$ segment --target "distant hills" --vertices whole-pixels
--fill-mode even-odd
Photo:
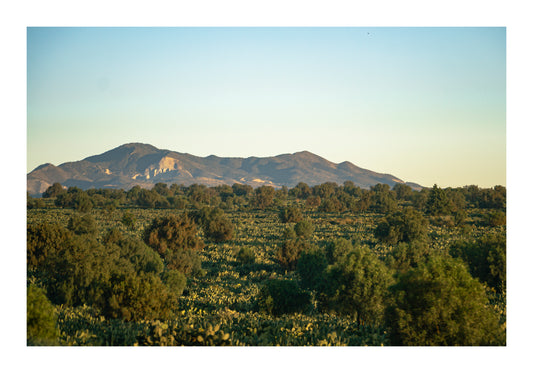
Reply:
[[[301,181],[311,186],[327,182],[334,182],[340,185],[349,180],[359,187],[367,188],[378,183],[392,185],[405,182],[392,175],[375,172],[358,167],[347,161],[337,164],[306,151],[269,157],[228,158],[215,156],[201,157],[179,152],[159,149],[151,145],[139,143],[128,143],[101,154],[89,157],[79,161],[64,163],[58,166],[47,163],[36,168],[27,175],[27,190],[31,196],[38,196],[54,183],[58,182],[65,186],[76,186],[83,189],[98,188],[119,188],[128,190],[137,185],[147,189],[159,182],[189,185],[194,184],[204,184],[210,186],[239,183],[255,186],[269,185],[277,188],[282,186],[293,187]],[[413,183],[405,183],[415,189],[421,189],[420,185]]]

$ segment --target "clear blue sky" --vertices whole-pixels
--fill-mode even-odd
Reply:
[[[456,186],[475,184],[485,187],[506,184],[506,28],[477,28],[27,28],[27,172],[44,163],[60,164],[104,152],[127,142],[143,142],[162,148],[204,156],[268,156],[307,150],[334,162],[349,161],[359,166],[425,185]]]

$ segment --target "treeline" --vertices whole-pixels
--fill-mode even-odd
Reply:
[[[311,187],[302,182],[290,189],[286,187],[277,190],[270,186],[252,187],[244,184],[224,185],[213,187],[196,184],[188,186],[174,184],[156,183],[152,189],[146,189],[136,186],[127,191],[120,189],[91,189],[84,191],[77,187],[64,188],[60,183],[55,183],[43,193],[42,198],[53,198],[55,206],[76,209],[85,213],[95,207],[113,210],[124,205],[133,207],[171,209],[200,208],[205,206],[216,207],[226,210],[272,209],[286,205],[288,198],[296,199],[305,209],[323,212],[346,212],[361,213],[365,212],[390,213],[408,205],[422,212],[434,215],[456,214],[466,208],[492,209],[506,211],[506,187],[496,186],[492,188],[480,188],[476,186],[467,186],[459,188],[440,188],[436,185],[417,191],[405,184],[397,184],[392,188],[386,184],[378,184],[367,190],[354,185],[350,180],[341,185],[329,182]],[[28,208],[37,208],[47,206],[42,199],[28,197]]]

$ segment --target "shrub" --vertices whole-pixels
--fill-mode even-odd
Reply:
[[[288,207],[280,211],[279,216],[280,220],[284,223],[296,223],[302,220],[303,219],[303,215],[301,211],[298,207]]]
[[[291,227],[285,229],[282,235],[282,239],[285,240],[296,239],[297,237],[297,236],[293,228]]]
[[[27,230],[27,267],[28,271],[43,270],[42,266],[48,258],[53,256],[64,247],[65,243],[69,241],[73,236],[72,232],[57,224],[41,223],[28,225]]]
[[[76,214],[69,219],[67,228],[74,233],[79,235],[84,234],[95,235],[97,231],[97,227],[96,222],[93,216],[89,214],[82,215]]]
[[[290,239],[285,241],[279,249],[277,256],[280,263],[283,267],[291,271],[295,269],[297,264],[298,259],[301,253],[305,250],[310,248],[311,246],[309,242],[305,240],[300,238]]]
[[[276,316],[287,313],[301,312],[306,310],[310,305],[310,294],[304,290],[300,289],[295,281],[273,279],[266,282],[260,290],[258,297],[258,302],[259,308],[263,311]]]
[[[242,264],[251,264],[255,262],[255,252],[249,247],[243,247],[237,252],[236,257],[237,261]]]
[[[319,290],[324,286],[325,278],[325,271],[328,265],[328,263],[324,250],[317,248],[311,248],[310,250],[302,252],[297,264],[297,272],[300,278],[300,282],[303,288],[314,290]]]
[[[272,186],[260,186],[255,189],[252,201],[253,206],[259,209],[265,209],[273,204],[274,200],[275,190]]]
[[[295,224],[294,230],[297,236],[299,237],[306,238],[310,236],[313,232],[315,228],[311,221],[309,220],[303,220]]]
[[[59,334],[56,323],[57,319],[54,309],[51,303],[47,298],[43,290],[32,284],[27,289],[27,346],[38,345],[56,345]]]
[[[319,207],[318,208],[319,211],[324,212],[338,212],[343,211],[344,207],[340,201],[336,198],[335,197],[332,197],[323,199]]]
[[[472,240],[461,240],[453,243],[450,250],[450,254],[454,257],[462,259],[467,265],[471,274],[482,282],[502,293],[505,289],[506,277],[506,238],[504,232],[499,234],[493,234],[482,237],[476,241]]]
[[[127,211],[123,213],[121,221],[128,229],[133,230],[135,226],[136,222],[136,218],[135,217],[130,211]]]
[[[59,207],[68,207],[73,208],[81,212],[86,213],[90,211],[93,207],[92,201],[88,194],[84,191],[76,187],[70,187],[66,192],[58,194],[55,201],[55,205]]]
[[[303,182],[299,182],[296,186],[289,191],[292,196],[293,194],[296,198],[301,199],[305,199],[309,197],[311,195],[312,191],[310,187],[305,183]]]
[[[232,239],[234,235],[234,225],[226,216],[222,215],[215,215],[208,220],[204,227],[204,232],[207,238],[211,239],[216,242],[220,242],[227,241]]]
[[[321,204],[321,199],[319,196],[311,195],[306,199],[306,206],[310,208],[316,208],[320,206]]]
[[[66,193],[66,191],[60,183],[57,182],[47,188],[45,192],[43,192],[42,197],[45,198],[52,198],[56,197],[60,194]]]
[[[205,207],[193,214],[194,221],[203,228],[206,238],[210,239],[216,242],[221,242],[233,239],[234,230],[234,226],[230,219],[228,219],[223,210],[219,208],[213,208]]]
[[[329,264],[333,264],[337,262],[344,256],[353,249],[351,242],[342,238],[340,238],[333,241],[326,243],[325,250],[326,257]]]
[[[167,270],[162,275],[162,280],[164,284],[165,284],[172,294],[179,296],[183,293],[184,289],[186,288],[187,282],[186,276],[182,273],[176,270]]]
[[[164,265],[161,258],[153,249],[149,247],[143,242],[133,238],[127,237],[122,237],[115,243],[119,248],[120,256],[128,260],[133,266],[135,272],[139,274],[144,273],[151,273],[158,275],[163,271]]]
[[[46,205],[43,199],[41,198],[33,198],[27,194],[27,209],[40,208],[45,208]]]
[[[101,306],[103,302],[104,292],[110,281],[113,271],[119,268],[120,255],[118,251],[112,252],[97,241],[94,237],[84,235],[82,236],[74,236],[63,242],[62,246],[53,256],[49,256],[40,268],[39,278],[46,281],[46,288],[49,299],[55,304],[64,304],[68,306],[76,306],[87,304]],[[120,265],[121,270],[132,269],[125,259]]]
[[[395,246],[390,253],[388,259],[387,257],[389,266],[395,270],[400,272],[404,272],[419,265],[427,260],[431,254],[432,251],[428,243],[424,241],[411,241],[410,243],[402,242]]]
[[[395,244],[399,242],[410,242],[416,240],[426,240],[427,238],[428,222],[420,212],[411,208],[407,208],[403,210],[388,215],[379,223],[374,232],[375,237],[379,239],[380,241],[391,244]]]
[[[144,232],[144,241],[157,252],[161,255],[169,269],[176,269],[183,273],[187,274],[198,268],[199,259],[195,252],[203,247],[204,244],[198,236],[196,225],[187,215],[175,215],[171,214],[164,217],[155,218]]]
[[[387,184],[376,184],[370,188],[370,207],[376,212],[385,214],[393,212],[397,209],[397,202],[395,198],[394,193],[390,190],[390,186]]]
[[[162,282],[160,278],[151,274],[143,274],[136,276],[129,273],[117,276],[112,282],[112,285],[108,291],[104,308],[104,316],[111,318],[121,318],[127,321],[133,321],[163,319],[170,317],[172,312],[176,305],[175,295],[171,294],[168,289]]]
[[[498,210],[486,214],[485,219],[486,225],[493,227],[503,226],[506,225],[506,213],[502,211]]]

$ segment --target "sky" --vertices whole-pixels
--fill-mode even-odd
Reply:
[[[170,27],[136,28],[28,27],[27,32],[27,172],[48,161],[56,165],[99,154],[128,142],[148,143],[157,147],[200,156],[215,155],[225,157],[271,156],[307,150],[336,163],[349,161],[358,166],[426,186],[459,187],[473,184],[483,187],[506,185],[506,27]]]

